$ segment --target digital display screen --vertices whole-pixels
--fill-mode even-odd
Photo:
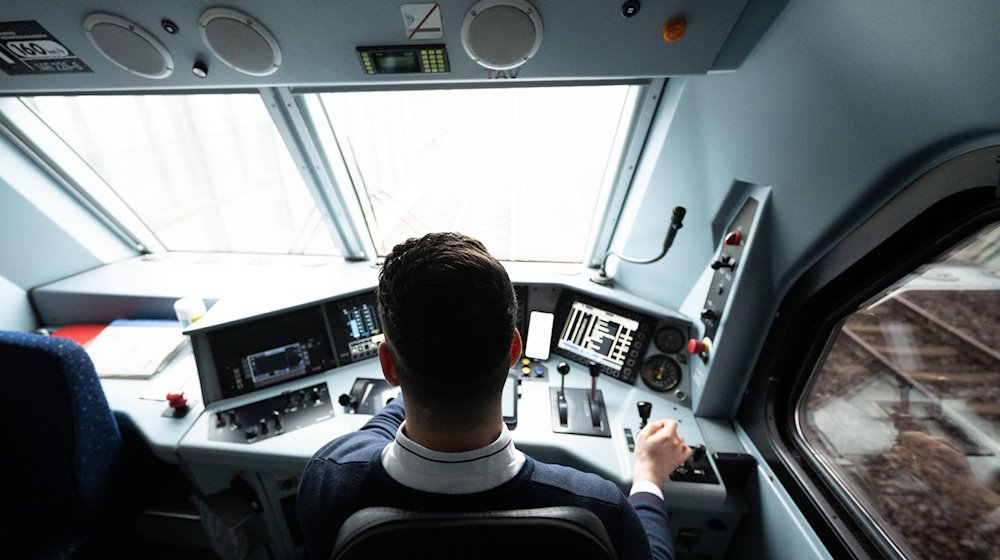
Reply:
[[[287,381],[335,368],[330,346],[328,332],[321,307],[316,306],[268,316],[208,333],[223,399]]]
[[[447,50],[445,44],[422,44],[418,46],[413,45],[397,46],[363,46],[356,49],[364,73],[369,76],[380,75],[426,73],[430,74],[450,72]]]
[[[372,294],[337,302],[329,312],[332,320],[338,322],[339,331],[335,336],[337,344],[338,359],[341,364],[352,363],[376,355],[379,345],[385,338],[378,313],[374,294]]]
[[[379,74],[413,73],[419,73],[420,69],[416,53],[412,51],[406,52],[390,52],[373,53],[373,60]]]
[[[639,321],[626,317],[579,300],[574,300],[570,308],[557,343],[557,347],[617,371],[621,370],[628,356],[633,343],[635,334],[639,328]]]
[[[308,353],[301,343],[294,343],[289,345],[268,350],[247,356],[245,365],[255,385],[259,385],[275,379],[287,376],[295,376],[305,372],[309,363]]]

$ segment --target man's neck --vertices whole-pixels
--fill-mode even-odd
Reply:
[[[407,401],[403,401],[406,408],[406,422],[404,426],[404,433],[409,439],[422,446],[429,449],[442,452],[460,452],[469,451],[485,447],[496,441],[502,431],[503,423],[498,410],[496,415],[489,415],[496,420],[476,421],[470,421],[468,425],[460,429],[440,427],[416,410],[411,410]]]

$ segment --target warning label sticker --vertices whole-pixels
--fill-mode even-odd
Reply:
[[[11,75],[58,73],[91,72],[90,68],[35,21],[22,21],[18,22],[0,22],[0,69]]]
[[[422,4],[404,4],[400,8],[404,23],[405,30],[408,40],[439,39],[443,37],[441,12],[437,3],[424,3]]]

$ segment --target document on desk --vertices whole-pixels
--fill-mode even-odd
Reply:
[[[170,320],[116,320],[111,323],[92,340],[85,347],[100,377],[123,377],[148,378],[161,370],[188,342],[178,321]]]

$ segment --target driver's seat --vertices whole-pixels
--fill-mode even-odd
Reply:
[[[361,509],[348,518],[338,534],[332,556],[333,560],[369,560],[377,558],[489,559],[524,560],[531,558],[589,560],[617,560],[616,555],[605,527],[595,514],[582,508],[568,506],[498,511],[453,513],[421,512],[383,507]]]

